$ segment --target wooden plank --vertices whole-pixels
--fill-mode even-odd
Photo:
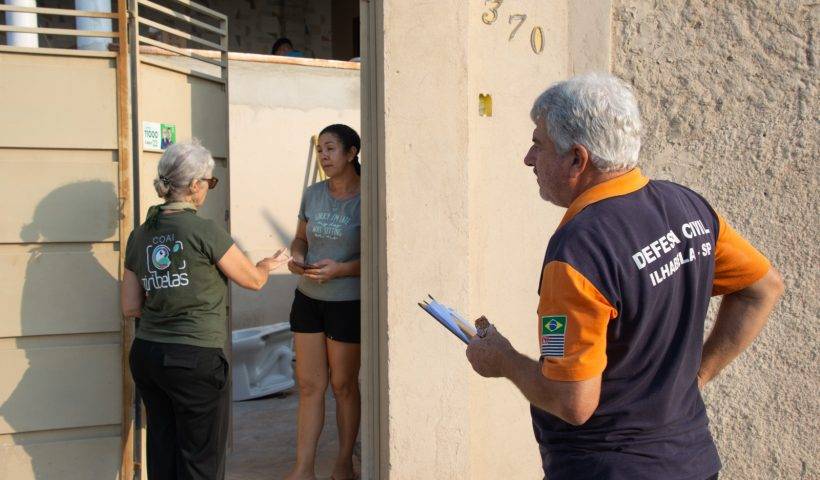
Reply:
[[[224,50],[221,45],[180,30],[159,23],[139,16],[138,22],[141,24],[147,25],[177,36],[184,38],[220,51]]]
[[[118,269],[119,251],[110,243],[65,243],[38,245],[0,245],[0,306],[0,338],[106,332],[120,332],[120,322]]]
[[[236,52],[227,52],[227,58],[232,61],[239,61],[276,64],[296,65],[323,68],[332,68],[350,70],[361,70],[361,64],[357,62],[334,60],[305,58],[278,56],[263,54],[256,54]],[[185,50],[203,57],[215,59],[222,57],[223,52],[211,50],[195,49],[185,49]],[[146,54],[169,55],[171,54],[158,49],[147,46],[140,47],[140,52]]]
[[[111,58],[69,57],[47,55],[25,55],[0,53],[0,126],[0,147],[15,147],[40,149],[63,148],[98,149],[117,149],[116,64]]]
[[[149,0],[137,0],[140,4],[173,17],[187,22],[195,26],[212,32],[219,35],[223,36],[227,35],[227,31],[221,28],[200,21],[192,17],[155,3]]]
[[[222,84],[226,84],[224,80],[218,77],[207,74],[188,68],[171,64],[171,63],[156,59],[145,57],[141,57],[140,61],[147,64],[184,74],[200,78]]]
[[[112,242],[119,238],[117,232],[119,212],[116,189],[118,162],[112,161],[116,156],[115,152],[71,150],[0,149],[0,202],[7,207],[5,214],[0,217],[0,243]]]
[[[227,82],[228,78],[229,54],[229,38],[227,33],[228,29],[228,20],[221,20],[220,23],[221,28],[225,30],[226,32],[225,36],[221,38],[221,44],[224,49],[221,53],[221,57],[220,58],[223,65],[221,69],[221,75],[224,80],[226,80],[226,92],[228,88]]]
[[[191,76],[180,75],[176,72],[159,67],[143,64],[140,74],[140,89],[145,92],[157,92],[152,95],[141,95],[139,107],[143,121],[167,123],[175,124],[177,141],[198,138],[206,148],[210,150],[215,159],[228,157],[225,123],[228,115],[226,105],[224,84]],[[158,202],[152,183],[156,175],[156,163],[152,164],[151,169],[145,171],[145,181],[141,183],[145,187],[144,197],[152,201],[151,205]],[[144,152],[142,165],[146,166],[160,158],[160,153]]]
[[[3,374],[0,378],[0,434],[115,424],[121,423],[121,407],[122,378],[120,365],[121,349],[119,344],[63,347],[14,349],[0,350],[0,362],[3,366]]]
[[[55,15],[79,17],[100,18],[118,19],[118,14],[109,12],[100,12],[77,10],[53,8],[33,7],[26,7],[11,5],[6,5],[0,4],[0,12],[4,11],[8,12],[31,13],[47,15]]]
[[[183,49],[169,45],[165,43],[139,35],[139,41],[156,47],[161,49],[194,59],[218,66],[223,68],[223,62],[206,57],[193,53],[191,49]]]
[[[344,69],[349,70],[361,70],[361,64],[358,62],[352,62],[335,60],[319,59],[313,59],[293,57],[235,52],[229,52],[229,60],[240,61],[296,65],[315,67]]]
[[[194,2],[190,0],[173,0],[174,2],[188,7],[201,13],[223,20],[227,21],[227,16],[215,10],[213,10],[198,3]]]
[[[132,128],[131,117],[132,113],[130,84],[131,80],[128,29],[128,11],[127,0],[117,0],[117,7],[119,19],[118,24],[124,27],[119,28],[117,70],[118,140],[119,159],[118,166],[118,196],[120,209],[119,232],[119,269],[118,280],[122,280],[124,273],[125,247],[128,237],[134,226],[133,219],[133,207],[134,197],[132,187]],[[135,333],[133,319],[124,317],[119,311],[121,338],[120,374],[122,379],[122,395],[121,410],[122,424],[120,440],[120,479],[129,480],[134,479],[135,461],[135,388],[129,367],[129,356]]]
[[[83,50],[52,48],[41,48],[23,47],[0,45],[0,52],[45,55],[70,56],[83,57],[110,58],[117,58],[117,52]]]
[[[30,33],[54,35],[91,37],[102,37],[115,38],[119,36],[118,32],[95,31],[66,29],[48,28],[18,27],[18,26],[0,25],[0,32],[9,32]]]
[[[228,97],[229,87],[228,81],[229,75],[229,60],[228,58],[229,38],[227,34],[221,38],[221,43],[224,49],[221,54],[221,60],[224,65],[221,69],[221,75],[225,82],[224,88],[225,92],[225,151],[228,155],[224,171],[225,179],[225,186],[224,207],[226,228],[229,233],[231,231],[230,212],[230,170],[229,166],[230,138],[230,125],[229,116],[230,106]],[[228,308],[227,317],[227,331],[232,332],[234,328],[234,300],[231,293],[232,289],[228,288],[227,301]],[[229,409],[228,414],[228,431],[227,448],[231,451],[233,450],[234,440],[233,430],[234,424],[233,409]],[[233,362],[233,356],[232,343],[231,339],[226,339],[224,348],[228,361]],[[228,27],[228,20],[220,20],[220,25],[227,33]],[[232,391],[229,392],[229,401],[233,401]]]
[[[0,458],[4,459],[0,467],[0,477],[7,479],[48,479],[75,480],[131,478],[117,475],[120,466],[118,461],[120,457],[118,436],[100,437],[18,445],[0,445]]]

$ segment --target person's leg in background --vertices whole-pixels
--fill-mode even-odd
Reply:
[[[137,339],[133,344],[130,355],[129,361],[136,388],[145,406],[147,425],[147,471],[149,480],[173,480],[177,479],[176,460],[176,433],[175,418],[171,400],[166,393],[155,384],[154,376],[158,370],[162,368],[163,351],[161,345]]]
[[[331,383],[336,403],[336,415],[339,434],[339,453],[333,469],[332,480],[346,480],[355,478],[352,456],[359,428],[361,407],[359,386],[358,381],[360,362],[360,344],[337,341],[328,339],[327,344],[331,376]]]
[[[326,338],[324,333],[302,333],[294,332],[294,339],[295,355],[296,359],[295,372],[299,395],[299,401],[297,419],[297,447],[296,464],[285,480],[315,480],[315,459],[318,441],[324,424],[325,406],[324,396],[328,385],[328,357],[325,342]]]

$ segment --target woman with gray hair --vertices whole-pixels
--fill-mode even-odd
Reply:
[[[213,175],[214,161],[209,151],[195,141],[170,145],[160,159],[154,187],[165,203],[150,208],[145,222],[131,233],[126,247],[124,280],[121,289],[121,305],[124,316],[137,318],[136,336],[130,354],[130,367],[137,389],[146,407],[148,427],[147,462],[149,479],[221,479],[224,475],[224,460],[227,435],[229,367],[221,347],[226,342],[227,296],[227,278],[245,288],[259,290],[266,283],[269,272],[288,261],[283,249],[253,265],[237,247],[227,232],[213,221],[199,217],[196,213],[218,181]]]

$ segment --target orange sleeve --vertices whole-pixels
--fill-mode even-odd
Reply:
[[[767,273],[771,266],[767,258],[763,255],[733,229],[722,217],[718,215],[719,225],[719,232],[715,250],[715,268],[712,296],[723,295],[738,291],[750,285],[760,279]]]
[[[566,262],[552,261],[547,264],[542,273],[542,282],[538,312],[538,329],[541,348],[541,370],[543,375],[550,380],[567,381],[579,381],[592,378],[602,373],[607,364],[606,349],[607,326],[610,320],[617,317],[618,312],[593,284]]]

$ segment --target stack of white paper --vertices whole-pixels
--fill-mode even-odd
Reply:
[[[428,295],[430,300],[419,303],[419,306],[434,318],[441,324],[466,344],[470,342],[471,338],[476,334],[475,328],[468,322],[455,310],[435,300],[432,296]]]

